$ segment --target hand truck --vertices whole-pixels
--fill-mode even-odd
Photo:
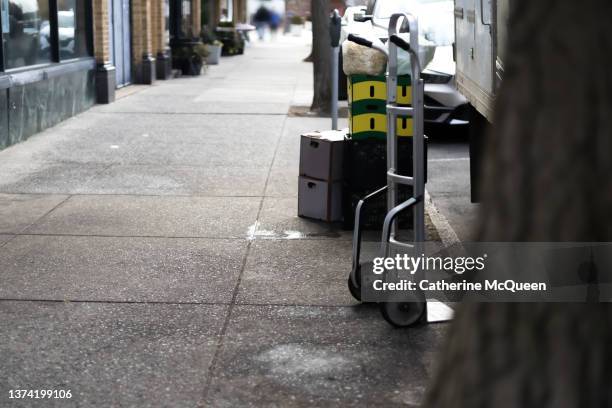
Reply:
[[[358,44],[376,49],[386,54],[388,58],[387,87],[387,185],[360,200],[355,210],[355,225],[353,237],[353,259],[352,268],[348,281],[349,291],[360,302],[362,298],[362,270],[372,270],[372,263],[360,263],[362,237],[361,223],[364,205],[386,192],[388,211],[384,221],[381,242],[380,257],[388,257],[391,250],[402,248],[421,254],[424,249],[425,235],[425,149],[424,122],[424,83],[421,77],[421,67],[417,53],[419,48],[418,20],[411,14],[398,13],[391,16],[388,30],[389,38],[388,51],[366,39],[350,34],[347,39]],[[391,324],[397,327],[410,327],[427,321],[427,303],[422,293],[415,293],[414,299],[398,301],[387,299],[379,304],[383,317]],[[413,175],[409,177],[398,174],[398,138],[396,132],[396,119],[400,117],[412,117],[414,126],[413,139]],[[398,47],[410,53],[412,92],[412,106],[399,106],[397,102],[398,67]],[[414,229],[413,243],[406,243],[398,240],[399,227],[397,221],[399,214],[410,209],[413,211]],[[402,203],[398,203],[398,189],[400,185],[412,186],[412,197]],[[399,37],[397,28],[401,18],[400,33],[409,33],[410,38],[409,43]]]

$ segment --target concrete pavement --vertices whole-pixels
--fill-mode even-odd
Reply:
[[[394,330],[383,321],[376,307],[356,304],[347,292],[346,279],[350,266],[350,234],[296,217],[299,133],[329,127],[329,119],[286,117],[290,106],[309,102],[312,65],[301,62],[309,48],[295,39],[283,38],[274,43],[255,44],[242,56],[225,58],[204,76],[156,83],[106,106],[98,106],[31,139],[0,152],[0,357],[0,401],[2,406],[28,406],[32,400],[8,401],[8,389],[71,389],[71,401],[52,400],[46,405],[65,406],[211,407],[418,406],[447,326],[433,325],[408,331]]]

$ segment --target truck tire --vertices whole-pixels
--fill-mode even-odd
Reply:
[[[479,203],[481,198],[480,195],[480,187],[482,171],[482,164],[484,159],[486,138],[489,130],[490,124],[485,117],[481,114],[471,105],[469,105],[470,126],[469,131],[470,172],[471,200],[472,203]]]

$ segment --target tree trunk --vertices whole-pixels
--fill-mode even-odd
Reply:
[[[612,76],[609,72],[612,61],[612,40],[609,24],[612,7],[608,0],[585,0],[578,2],[555,0],[513,0],[511,9],[505,78],[498,99],[495,126],[488,135],[478,239],[485,242],[516,241],[612,241]],[[450,331],[448,342],[440,357],[440,364],[430,386],[425,405],[433,408],[514,407],[600,407],[612,405],[612,308],[604,304],[486,304],[461,304]]]
[[[331,111],[331,46],[329,34],[329,15],[330,11],[329,0],[311,0],[311,6],[313,41],[312,52],[314,83],[314,94],[311,107],[311,111],[328,115]]]

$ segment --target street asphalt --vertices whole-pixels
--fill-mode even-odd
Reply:
[[[458,125],[456,126],[426,126],[426,132],[429,136],[428,179],[427,190],[432,199],[433,211],[437,211],[442,219],[442,225],[437,225],[439,229],[449,229],[460,242],[470,242],[475,240],[475,228],[477,221],[477,213],[478,205],[471,203],[470,187],[469,132],[467,126]],[[443,235],[443,231],[439,231],[439,235]]]
[[[270,43],[253,43],[243,56],[227,57],[202,76],[155,82],[155,86],[127,88],[113,105],[99,105],[0,154],[0,406],[31,406],[35,400],[8,400],[10,389],[70,389],[71,400],[47,400],[44,406],[205,407],[419,406],[448,327],[444,323],[407,330],[394,330],[382,318],[375,306],[359,305],[349,295],[345,282],[351,265],[349,232],[296,217],[299,134],[331,126],[328,119],[287,116],[290,106],[308,105],[312,90],[312,65],[301,61],[310,50],[302,40],[286,37]],[[432,141],[429,188],[439,225],[452,230],[462,239],[469,239],[476,208],[470,204],[466,181],[468,164],[466,141],[459,136]]]

